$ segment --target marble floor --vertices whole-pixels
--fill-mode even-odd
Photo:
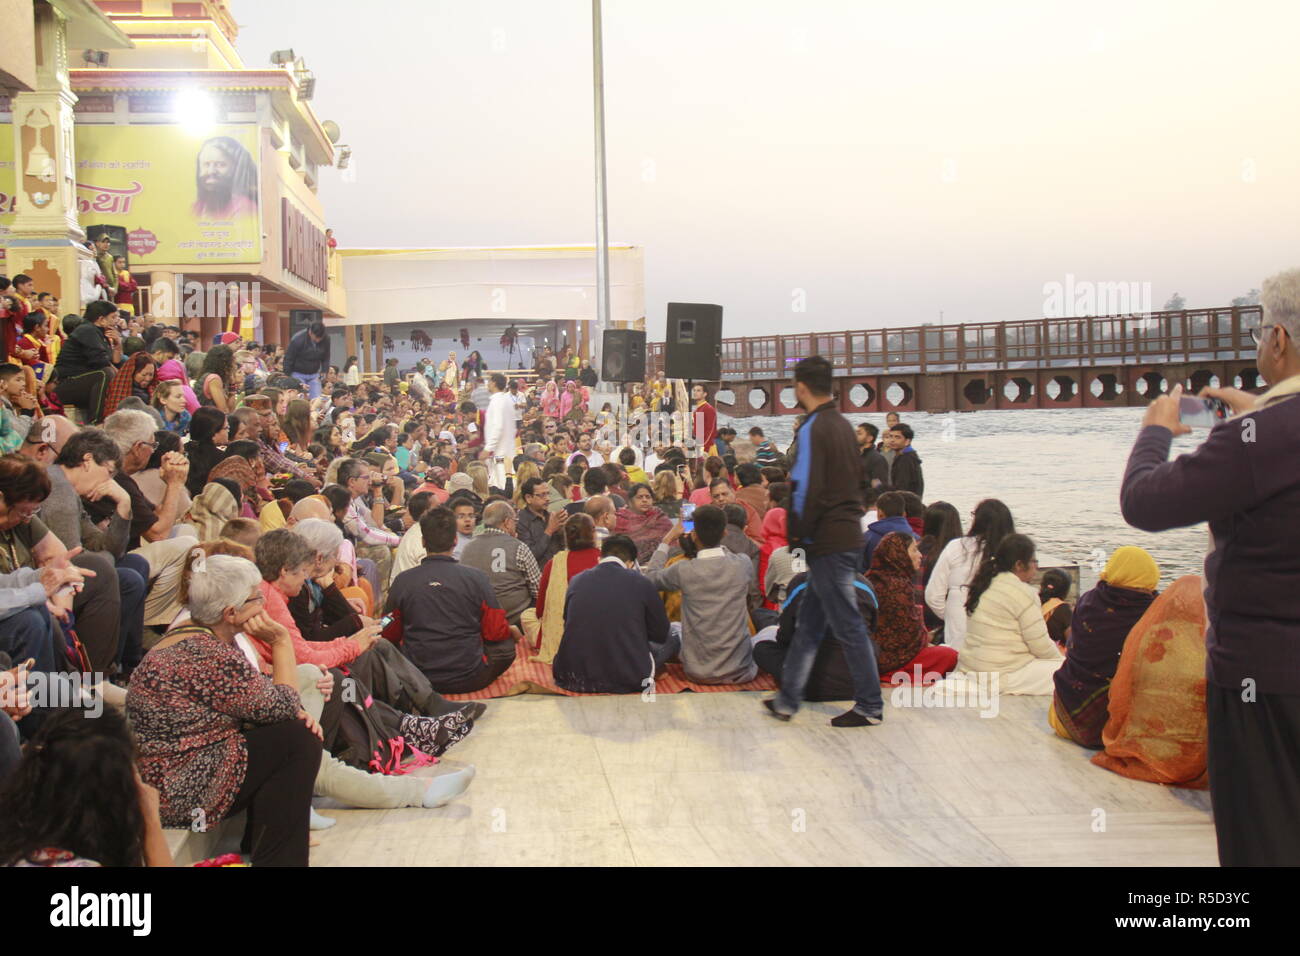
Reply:
[[[529,695],[492,702],[471,737],[456,747],[433,773],[474,763],[478,774],[467,795],[439,810],[363,811],[321,807],[338,822],[312,851],[311,865],[1024,865],[1217,866],[1208,794],[1132,781],[1089,764],[1089,753],[1055,737],[1044,720],[1046,698],[1002,697],[997,717],[982,717],[977,709],[888,707],[882,726],[836,730],[827,723],[843,706],[811,703],[789,724],[764,716],[757,693],[686,693],[645,700],[638,696],[567,698]]]

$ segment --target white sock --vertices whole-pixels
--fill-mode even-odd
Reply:
[[[475,774],[475,765],[470,765],[463,770],[452,773],[440,775],[432,779],[423,799],[423,808],[434,808],[442,806],[466,791]]]
[[[334,818],[328,818],[318,814],[315,808],[311,808],[310,815],[309,829],[314,831],[327,829],[335,825],[336,821]]]

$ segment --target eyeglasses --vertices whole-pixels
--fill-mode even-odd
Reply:
[[[1260,344],[1263,337],[1263,333],[1267,330],[1278,326],[1275,324],[1266,324],[1250,329],[1250,334],[1256,345]]]

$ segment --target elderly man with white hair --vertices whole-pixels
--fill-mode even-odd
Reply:
[[[484,508],[482,517],[483,529],[464,546],[459,559],[461,564],[478,569],[486,574],[510,624],[520,626],[523,613],[532,613],[541,577],[541,571],[530,548],[516,537],[517,517],[514,507],[507,501],[493,501]]]
[[[144,609],[144,625],[152,627],[167,626],[181,609],[179,594],[181,575],[188,553],[198,542],[190,525],[176,525],[177,503],[189,471],[189,459],[178,453],[168,453],[163,460],[161,474],[167,490],[162,502],[155,504],[148,499],[130,476],[146,467],[156,445],[154,422],[147,413],[122,409],[110,415],[103,422],[102,431],[115,441],[121,453],[121,466],[113,480],[130,496],[132,516],[128,548],[148,564],[147,587]],[[106,496],[86,504],[92,519],[113,510],[115,503]]]
[[[117,442],[122,456],[122,468],[116,480],[131,497],[133,513],[131,547],[138,547],[141,541],[159,541],[170,536],[177,517],[178,504],[189,472],[189,461],[183,453],[171,452],[164,456],[160,470],[166,491],[162,502],[151,502],[130,476],[145,469],[157,445],[155,437],[156,424],[150,415],[141,411],[123,410],[110,415],[103,421],[103,430]]]
[[[1271,387],[1259,396],[1232,388],[1206,388],[1201,394],[1227,403],[1232,417],[1211,428],[1197,450],[1168,461],[1172,438],[1192,431],[1180,419],[1181,384],[1150,404],[1130,456],[1121,489],[1121,510],[1129,524],[1148,532],[1208,522],[1212,545],[1204,565],[1206,615],[1208,619],[1205,706],[1208,725],[1208,773],[1221,866],[1300,866],[1300,829],[1293,824],[1300,784],[1300,641],[1300,553],[1295,532],[1300,523],[1300,294],[1300,268],[1275,275],[1261,285],[1262,323],[1250,332],[1257,346],[1256,367]]]

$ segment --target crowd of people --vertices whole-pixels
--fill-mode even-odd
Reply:
[[[1194,454],[1165,463],[1178,423],[1176,392],[1152,403],[1123,483],[1124,516],[1154,530],[1209,519],[1216,545],[1206,569],[1208,612],[1195,575],[1161,591],[1157,561],[1140,547],[1117,547],[1093,588],[1076,595],[1070,575],[1038,566],[1035,546],[1002,500],[984,499],[964,521],[951,503],[925,499],[922,466],[907,422],[851,423],[837,410],[830,363],[816,356],[798,362],[793,383],[802,414],[790,448],[719,422],[707,388],[653,377],[620,408],[593,409],[586,364],[564,352],[510,377],[472,355],[361,378],[353,359],[334,367],[323,325],[301,330],[282,352],[222,334],[201,353],[192,335],[92,302],[78,323],[63,319],[53,380],[29,375],[21,349],[0,370],[5,455],[0,460],[0,709],[0,863],[167,864],[162,828],[208,826],[247,810],[245,849],[255,865],[306,865],[312,830],[331,825],[311,808],[314,795],[365,808],[438,807],[466,792],[475,771],[412,776],[471,734],[487,705],[473,700],[521,660],[549,665],[556,688],[578,693],[642,693],[672,666],[690,683],[743,686],[768,673],[780,689],[764,703],[770,716],[789,722],[805,700],[853,701],[832,726],[869,727],[884,718],[884,688],[997,677],[999,693],[1042,696],[1045,720],[1060,737],[1100,751],[1095,761],[1130,776],[1185,786],[1205,785],[1207,748],[1224,861],[1296,860],[1294,846],[1261,840],[1260,822],[1281,820],[1297,763],[1276,757],[1297,731],[1286,548],[1277,538],[1300,487],[1287,469],[1300,392],[1300,272],[1267,284],[1259,369],[1275,387],[1262,397],[1215,389],[1243,421],[1259,418],[1259,447],[1243,446],[1226,423]],[[1244,679],[1253,680],[1253,709],[1236,703]],[[1207,621],[1211,683],[1203,681]]]

